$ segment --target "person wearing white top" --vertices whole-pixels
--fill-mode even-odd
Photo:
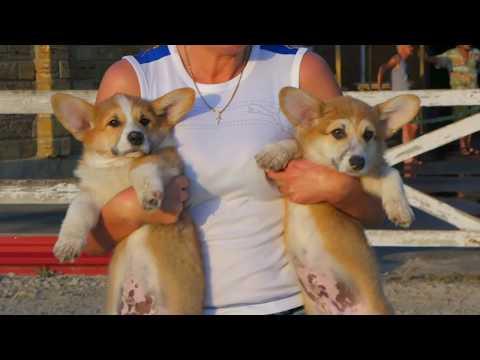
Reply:
[[[167,189],[163,210],[149,215],[140,208],[132,189],[125,191],[106,205],[96,229],[89,235],[87,254],[102,255],[124,237],[145,223],[174,223],[179,213],[187,205],[197,227],[201,242],[207,280],[205,314],[250,314],[261,315],[285,313],[303,306],[294,271],[289,262],[282,242],[284,209],[282,197],[301,203],[328,202],[366,224],[374,224],[384,220],[383,208],[378,200],[364,193],[357,179],[305,161],[293,161],[284,172],[266,175],[256,166],[254,155],[267,144],[291,137],[292,129],[280,110],[278,104],[278,92],[285,86],[299,87],[325,101],[341,95],[332,73],[322,58],[306,49],[278,45],[163,45],[134,56],[128,56],[111,66],[104,76],[98,93],[97,102],[102,102],[118,92],[153,100],[176,88],[191,87],[197,91],[196,103],[192,111],[175,129],[175,141],[186,167],[186,177],[177,178]]]

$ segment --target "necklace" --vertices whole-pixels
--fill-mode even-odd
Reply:
[[[222,109],[218,109],[210,105],[203,95],[199,88],[196,80],[193,73],[190,59],[188,51],[186,45],[184,48],[185,52],[185,56],[187,63],[186,67],[192,79],[194,86],[200,97],[205,104],[210,110],[216,114],[217,125],[219,125],[223,114],[227,109],[230,105],[235,97],[239,89],[243,76],[246,66],[250,58],[251,54],[251,47],[247,48],[242,64],[242,69],[236,86],[232,94],[232,95],[227,103]]]

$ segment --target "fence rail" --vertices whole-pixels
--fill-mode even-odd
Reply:
[[[401,92],[387,91],[361,92],[346,92],[345,94],[359,99],[371,105],[375,105],[391,98],[394,96],[407,93],[416,95],[422,100],[422,106],[427,107],[466,106],[480,105],[480,90],[418,90],[416,91]],[[51,96],[60,91],[15,90],[17,91],[0,91],[0,114],[37,114],[42,113],[47,114],[52,113],[50,102]],[[77,96],[91,102],[95,101],[97,91],[70,90],[60,92]]]
[[[372,245],[379,246],[471,247],[480,247],[480,219],[470,215],[408,186],[406,192],[411,205],[457,227],[458,231],[403,231],[398,230],[380,231],[368,231],[367,234]],[[0,182],[0,204],[68,204],[79,191],[73,182],[31,181]],[[407,159],[427,152],[447,144],[467,135],[480,131],[480,113],[422,136],[407,144],[403,144],[388,150],[385,157],[390,165],[395,165]],[[417,95],[421,100],[423,107],[467,106],[480,105],[480,90],[421,90],[404,92],[381,91],[369,92],[349,92],[345,94],[364,101],[371,105],[375,105],[387,100],[394,96],[407,93]],[[0,114],[51,114],[50,98],[56,92],[48,91],[0,91]],[[79,97],[94,103],[96,91],[61,91]]]

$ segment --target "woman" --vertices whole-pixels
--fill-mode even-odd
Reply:
[[[207,281],[206,314],[273,314],[293,312],[303,305],[293,269],[287,259],[282,241],[283,204],[281,196],[255,164],[254,156],[264,145],[292,136],[292,127],[279,111],[278,94],[281,88],[288,86],[300,87],[323,100],[329,100],[341,94],[333,75],[322,58],[304,49],[295,49],[278,45],[261,46],[257,45],[172,45],[157,47],[138,56],[125,58],[113,65],[106,73],[99,89],[97,101],[101,102],[118,92],[153,99],[177,88],[188,86],[197,89],[197,102],[190,115],[176,127],[175,136],[179,151],[185,163],[190,195],[189,206],[201,238]],[[315,203],[327,201],[366,224],[370,224],[384,218],[380,202],[364,193],[356,179],[304,161],[294,161],[284,172],[267,175],[290,200],[301,203]],[[105,206],[98,225],[89,238],[88,254],[101,254],[110,249],[119,241],[145,223],[170,223],[175,221],[187,198],[187,178],[178,178],[166,191],[169,198],[165,200],[164,210],[150,215],[142,211],[132,190],[125,191]]]

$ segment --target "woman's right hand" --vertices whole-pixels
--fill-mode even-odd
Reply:
[[[184,208],[184,204],[188,199],[188,191],[189,182],[186,177],[181,176],[174,179],[166,188],[165,193],[165,197],[162,203],[162,209],[156,211],[150,212],[143,209],[133,188],[130,188],[120,193],[107,203],[102,210],[99,221],[97,225],[88,236],[85,254],[93,256],[99,256],[104,255],[109,252],[121,241],[145,224],[162,224],[166,225],[176,223],[180,215]]]

